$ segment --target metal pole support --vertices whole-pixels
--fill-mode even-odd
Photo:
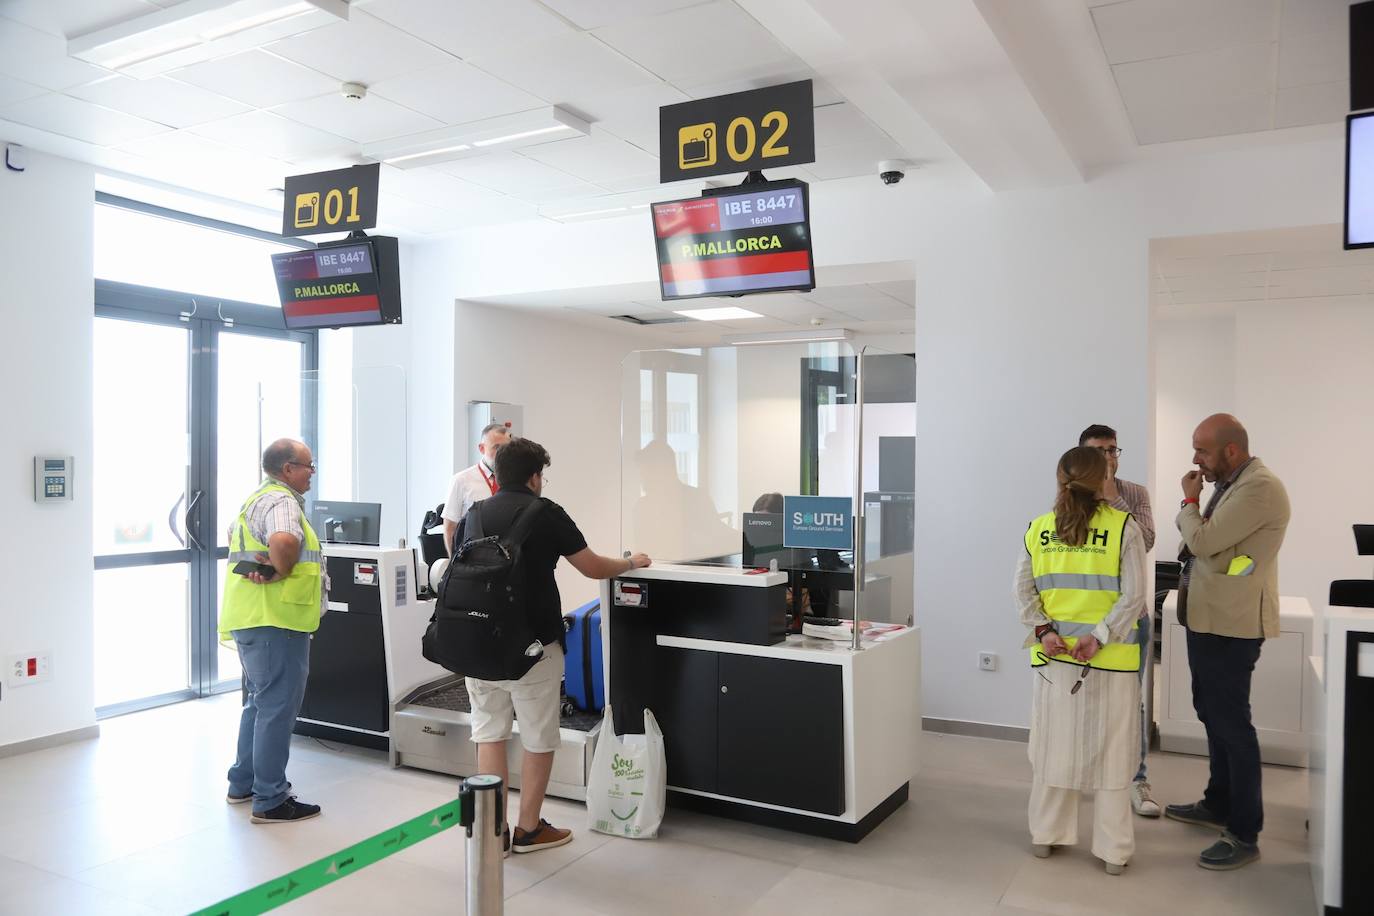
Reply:
[[[504,903],[503,873],[504,859],[503,835],[505,827],[504,806],[505,788],[501,778],[489,775],[477,775],[464,779],[460,788],[463,817],[461,825],[466,828],[466,916],[502,916]]]

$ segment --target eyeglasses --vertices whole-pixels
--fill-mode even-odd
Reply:
[[[1110,447],[1102,447],[1100,446],[1096,449],[1105,455],[1111,457],[1118,457],[1123,453],[1123,449],[1114,446]]]
[[[317,472],[317,466],[313,463],[306,464],[293,461],[289,461],[284,464],[291,464],[298,467],[307,468],[313,473]]]

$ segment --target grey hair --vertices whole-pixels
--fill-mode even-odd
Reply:
[[[505,423],[497,422],[492,422],[483,427],[479,435],[479,441],[485,440],[486,436],[492,432],[499,430],[509,432]]]
[[[278,476],[283,472],[285,464],[295,460],[299,443],[295,440],[284,438],[273,442],[264,450],[262,458],[262,467],[264,472],[272,476]]]

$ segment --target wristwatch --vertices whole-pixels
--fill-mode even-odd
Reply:
[[[1192,504],[1196,505],[1200,503],[1199,498],[1184,498],[1180,503],[1180,509],[1185,508],[1187,505]]]

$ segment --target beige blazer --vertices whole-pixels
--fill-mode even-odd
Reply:
[[[1197,504],[1186,504],[1177,516],[1177,525],[1183,540],[1195,556],[1187,595],[1187,627],[1196,632],[1241,638],[1271,638],[1279,636],[1279,605],[1277,581],[1277,558],[1291,514],[1284,484],[1257,458],[1248,465],[1233,485],[1222,495],[1210,519],[1203,519]],[[1241,555],[1254,558],[1254,570],[1246,576],[1227,575],[1232,561]]]

